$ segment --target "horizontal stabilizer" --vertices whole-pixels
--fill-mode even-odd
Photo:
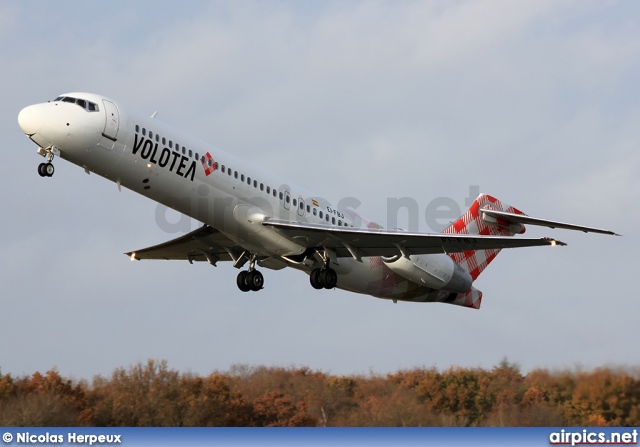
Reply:
[[[507,224],[514,224],[518,223],[525,224],[572,230],[597,233],[610,235],[621,236],[613,231],[560,222],[532,217],[522,214],[517,214],[489,209],[480,209],[483,215],[483,219],[489,221],[504,222]]]

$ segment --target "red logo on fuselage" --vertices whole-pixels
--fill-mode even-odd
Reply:
[[[210,153],[208,152],[207,152],[204,157],[201,161],[204,169],[205,175],[208,176],[212,173],[217,169],[217,165],[214,161]]]

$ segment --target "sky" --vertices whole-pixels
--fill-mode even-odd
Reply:
[[[640,3],[607,1],[269,1],[192,1],[186,7],[176,2],[44,2],[8,0],[0,3],[1,89],[0,132],[5,142],[0,178],[3,190],[0,241],[0,372],[21,375],[56,368],[65,376],[84,380],[151,359],[165,359],[172,369],[204,375],[237,365],[306,366],[333,374],[382,374],[415,367],[492,367],[505,358],[527,371],[538,368],[558,369],[640,365],[640,352],[636,347],[640,298],[636,287],[640,180]],[[397,225],[420,231],[438,231],[428,210],[441,203],[465,211],[465,199],[479,191],[488,193],[532,216],[610,229],[623,237],[529,227],[527,237],[553,236],[569,246],[504,250],[474,284],[484,294],[480,311],[442,304],[392,302],[338,290],[316,292],[302,272],[264,270],[265,290],[248,294],[238,291],[232,265],[162,261],[131,262],[123,253],[178,237],[157,219],[165,212],[156,203],[57,158],[53,178],[39,178],[36,167],[42,160],[16,123],[20,109],[75,90],[103,94],[173,125],[328,199],[358,198],[357,212],[384,225],[396,220],[387,203],[407,197],[418,207],[418,220],[399,212]],[[164,218],[185,232],[199,224],[168,211]]]

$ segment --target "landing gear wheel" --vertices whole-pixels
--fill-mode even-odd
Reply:
[[[324,288],[323,284],[320,281],[320,276],[321,270],[318,268],[314,268],[316,269],[313,269],[310,275],[310,280],[311,286],[315,289],[319,289],[317,290]]]
[[[52,163],[41,163],[38,167],[38,172],[41,177],[51,177],[54,173],[55,169]]]
[[[48,163],[44,164],[43,172],[47,175],[46,176],[50,177],[54,174],[55,170],[55,169],[52,163]]]
[[[250,273],[247,271],[242,271],[238,274],[237,279],[237,285],[239,289],[243,292],[247,292],[251,290],[251,289],[247,281],[247,275]]]
[[[320,281],[323,285],[325,289],[332,289],[336,287],[337,283],[337,273],[332,268],[328,268],[321,271],[319,277]]]
[[[247,273],[246,281],[251,291],[258,291],[262,289],[264,284],[264,280],[263,276],[260,272],[256,270],[251,270],[253,271]]]

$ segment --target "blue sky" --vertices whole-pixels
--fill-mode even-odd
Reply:
[[[640,6],[631,2],[559,1],[387,2],[190,2],[188,8],[169,2],[54,2],[7,1],[0,4],[0,49],[3,59],[0,131],[7,141],[0,170],[4,191],[1,240],[0,303],[4,320],[0,328],[0,369],[17,375],[56,367],[64,374],[84,379],[149,358],[166,359],[173,368],[204,374],[236,364],[303,365],[339,374],[393,371],[418,366],[493,366],[506,356],[526,369],[639,364],[640,355],[633,345],[640,306],[635,286],[638,208],[640,197],[640,110],[637,83],[640,73]],[[485,296],[479,312],[440,304],[398,304],[340,291],[314,291],[299,271],[265,271],[266,289],[255,295],[237,292],[233,267],[160,262],[130,262],[122,253],[174,238],[158,227],[154,203],[58,159],[55,177],[41,180],[35,169],[41,160],[16,123],[20,108],[73,90],[102,93],[172,124],[335,202],[345,197],[359,198],[363,215],[386,225],[388,199],[411,197],[423,212],[432,200],[446,196],[462,207],[473,185],[534,216],[612,229],[625,236],[618,238],[529,227],[527,236],[551,236],[569,243],[568,247],[504,251],[475,283]],[[422,217],[420,231],[430,231]]]

